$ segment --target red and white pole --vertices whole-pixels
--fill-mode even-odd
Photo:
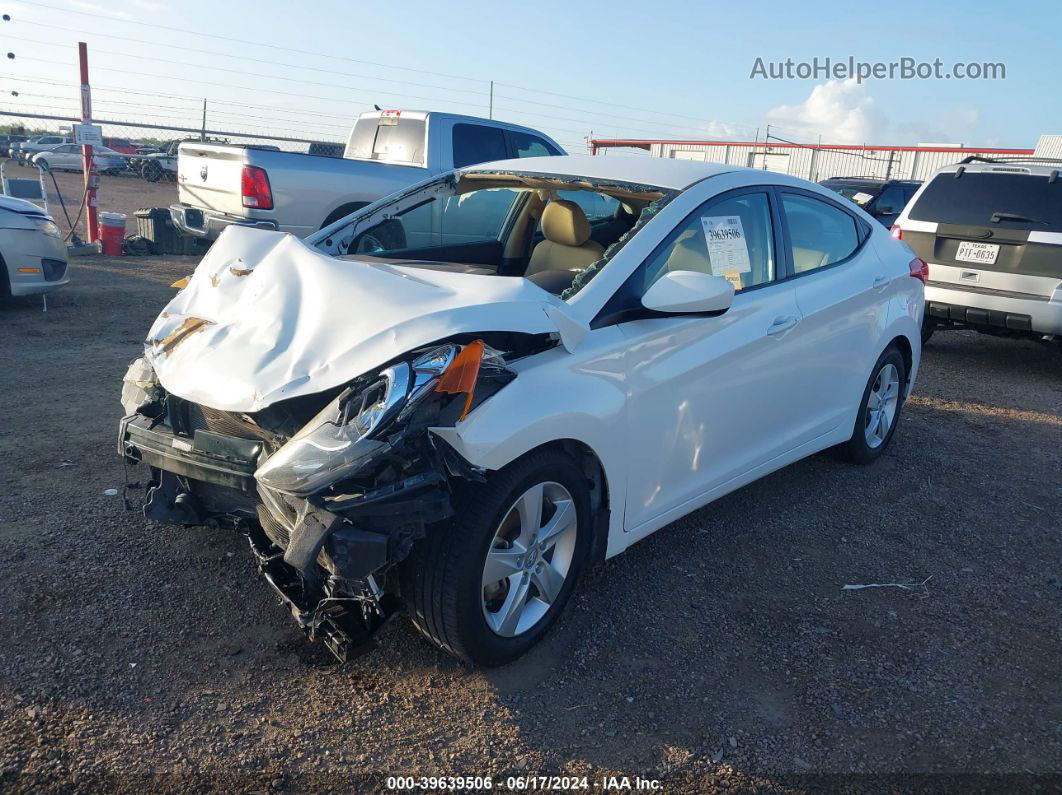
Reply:
[[[92,243],[96,242],[98,238],[97,195],[98,176],[95,171],[92,144],[83,144],[83,170],[86,194],[86,204],[85,211],[87,242]],[[91,96],[88,73],[88,67],[87,44],[79,41],[79,52],[82,122],[83,125],[91,125],[92,121]]]

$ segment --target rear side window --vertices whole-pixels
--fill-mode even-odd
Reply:
[[[841,261],[852,255],[859,247],[861,242],[856,220],[849,214],[825,202],[798,194],[782,193],[782,203],[788,227],[794,271],[798,274],[815,270]]]
[[[560,151],[541,138],[530,134],[518,131],[510,131],[509,135],[513,146],[515,157],[519,158],[557,155],[561,155]]]
[[[882,192],[875,203],[874,209],[883,214],[897,214],[901,212],[907,202],[903,188],[897,185],[891,185]]]
[[[474,124],[460,123],[454,125],[452,134],[454,167],[458,168],[496,160],[508,159],[504,134],[500,128]]]
[[[595,222],[615,218],[619,205],[619,201],[611,196],[590,191],[572,190],[573,191],[561,190],[556,192],[558,198],[574,202],[583,210],[589,222]]]
[[[991,172],[966,173],[957,178],[952,172],[938,175],[930,182],[909,213],[910,219],[958,225],[987,226],[1012,229],[1062,232],[1062,178],[1052,182],[1045,176]]]

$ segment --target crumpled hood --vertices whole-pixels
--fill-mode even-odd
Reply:
[[[178,396],[219,410],[253,412],[284,399],[317,393],[340,385],[404,353],[455,334],[498,331],[559,334],[565,347],[572,350],[587,332],[586,324],[573,318],[566,304],[523,278],[461,274],[363,261],[339,260],[321,253],[289,234],[232,227],[223,234],[199,264],[188,285],[173,298],[152,326],[144,350],[164,389]]]

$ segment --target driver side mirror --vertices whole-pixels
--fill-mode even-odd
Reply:
[[[652,311],[671,314],[694,313],[719,313],[727,310],[731,305],[735,291],[733,285],[726,279],[701,272],[676,270],[663,273],[649,288],[642,297],[642,306]]]

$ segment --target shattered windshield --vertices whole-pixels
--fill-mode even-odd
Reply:
[[[472,172],[448,176],[385,201],[351,225],[349,233],[338,231],[321,243],[322,248],[341,257],[475,275],[523,276],[549,292],[564,298],[574,295],[673,194],[656,187],[621,183],[600,183],[581,177],[504,173]]]

